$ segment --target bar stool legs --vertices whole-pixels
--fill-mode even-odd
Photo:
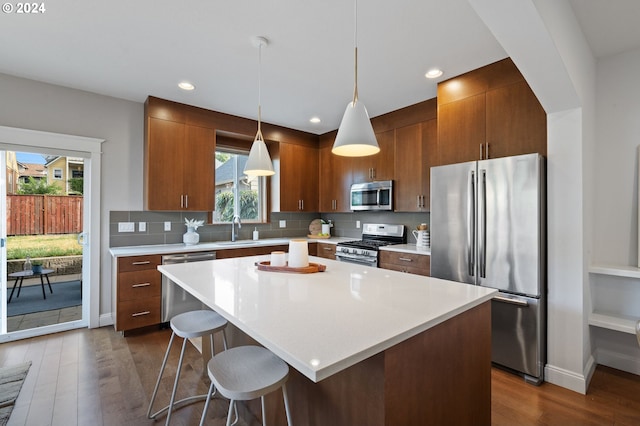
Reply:
[[[203,346],[205,337],[209,336],[211,348],[211,353],[214,354],[213,335],[220,330],[223,334],[223,341],[225,352],[227,348],[226,336],[224,330],[227,324],[226,320],[214,311],[206,310],[201,310],[180,314],[171,319],[171,327],[173,331],[168,345],[153,393],[149,405],[147,416],[150,419],[154,419],[158,416],[166,411],[167,415],[165,424],[169,426],[172,412],[176,407],[200,400],[209,399],[214,390],[212,390],[206,395],[200,395],[188,397],[177,401],[175,399],[188,338],[199,337],[203,337]],[[179,359],[171,397],[169,405],[156,412],[151,414],[152,409],[174,340],[176,335],[183,338],[183,342]]]

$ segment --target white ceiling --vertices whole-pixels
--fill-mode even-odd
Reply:
[[[336,129],[353,91],[353,57],[354,13],[353,2],[341,0],[310,2],[298,0],[222,1],[113,0],[109,1],[58,0],[44,3],[47,11],[36,16],[4,12],[0,18],[0,72],[130,100],[142,102],[150,95],[250,118],[257,118],[258,86],[258,51],[251,43],[252,36],[266,36],[270,42],[262,53],[262,117],[264,121],[318,134]],[[358,4],[359,98],[363,101],[372,117],[434,97],[437,82],[504,58],[506,54],[466,0],[366,0]],[[569,0],[597,57],[640,47],[640,26],[635,22],[640,14],[640,0]],[[436,81],[424,79],[424,72],[433,67],[442,68],[446,73]],[[189,80],[197,86],[194,92],[184,92],[176,87],[180,80]],[[321,117],[321,124],[309,123],[311,116]]]

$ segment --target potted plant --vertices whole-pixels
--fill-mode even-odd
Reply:
[[[34,274],[38,274],[42,273],[43,265],[43,264],[42,260],[33,260],[32,263],[32,270]]]

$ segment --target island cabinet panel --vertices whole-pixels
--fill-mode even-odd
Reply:
[[[491,304],[486,302],[465,312],[319,382],[315,383],[291,367],[287,385],[293,424],[300,426],[318,426],[322,425],[341,426],[365,425],[373,426],[422,425],[491,425]],[[268,424],[285,424],[284,409],[280,391],[266,397]],[[251,401],[248,406],[257,416],[260,412],[260,401]],[[239,339],[235,344],[251,344],[252,339]]]
[[[430,276],[430,255],[407,253],[382,250],[380,253],[380,267],[382,268],[426,276]]]
[[[396,129],[395,136],[395,155],[394,210],[401,212],[417,212],[430,210],[430,167],[435,161],[437,137],[437,120],[434,119]]]
[[[276,171],[276,175],[272,177],[273,195],[279,194],[279,198],[274,196],[273,203],[274,211],[282,211],[297,212],[302,211],[311,212],[318,211],[318,171],[319,163],[318,158],[319,154],[316,146],[310,146],[286,143],[280,143],[277,149],[278,153],[274,161],[274,167]]]
[[[215,131],[212,129],[184,124],[148,116],[145,143],[145,202],[147,210],[167,210],[214,211],[215,161]]]
[[[394,178],[394,151],[395,129],[385,131],[376,133],[376,138],[380,149],[379,153],[369,156],[352,158],[352,177],[353,183],[358,183],[383,180],[390,180]]]
[[[351,159],[348,157],[337,156],[331,152],[333,139],[326,143],[322,140],[324,136],[321,136],[321,143],[319,163],[319,212],[350,212],[350,187],[352,183],[351,164]]]
[[[438,85],[438,106],[437,161],[434,165],[439,165],[532,153],[546,154],[546,114],[535,95],[511,60],[508,58],[443,82]]]
[[[317,244],[317,256],[334,260],[336,259],[335,252],[336,254],[336,244],[319,242]]]
[[[161,275],[157,268],[161,261],[161,255],[150,255],[148,256],[131,256],[118,258],[117,264],[116,303],[115,307],[116,317],[114,322],[116,331],[124,331],[161,323]]]

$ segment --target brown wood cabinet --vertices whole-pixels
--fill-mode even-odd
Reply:
[[[395,134],[395,155],[394,210],[402,212],[430,211],[430,167],[434,163],[437,145],[437,121],[433,119],[424,122],[396,129]]]
[[[285,143],[279,143],[278,152],[274,161],[274,168],[276,168],[276,176],[272,177],[272,194],[279,194],[279,198],[274,196],[272,205],[274,211],[281,211],[298,212],[302,211],[311,212],[318,211],[318,179],[319,155],[317,147]]]
[[[283,251],[288,252],[288,244],[279,245],[254,247],[249,247],[218,250],[216,253],[216,259],[222,259],[240,257],[262,255],[270,254],[273,251]]]
[[[426,276],[430,276],[430,256],[428,255],[389,251],[387,250],[381,250],[380,252],[379,267],[392,270],[409,273]]]
[[[394,151],[395,129],[385,131],[376,133],[376,138],[381,151],[377,154],[364,157],[356,157],[352,158],[352,183],[359,183],[371,181],[390,180],[394,178]]]
[[[320,137],[319,164],[319,212],[350,212],[350,206],[349,193],[352,181],[351,168],[351,159],[348,157],[336,156],[331,151],[334,137],[324,135]]]
[[[320,242],[318,242],[317,245],[317,256],[329,259],[335,260],[336,258],[335,254],[336,252],[336,244]]]
[[[114,322],[116,331],[124,331],[161,323],[161,275],[157,268],[161,263],[161,255],[151,255],[147,256],[131,256],[117,258],[117,279],[115,299],[116,303],[115,310],[116,316]]]
[[[524,79],[511,60],[506,59],[443,82],[438,85],[437,162],[433,165],[438,165],[531,153],[546,155],[546,113]]]
[[[147,116],[147,125],[145,143],[145,207],[149,210],[167,210],[214,211],[215,165],[215,131],[211,129]]]

